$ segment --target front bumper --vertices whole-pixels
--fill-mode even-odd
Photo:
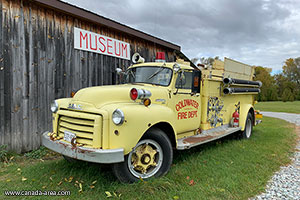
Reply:
[[[57,140],[55,141],[51,140],[49,136],[48,135],[48,131],[42,134],[42,145],[48,148],[49,149],[66,156],[80,160],[97,163],[114,163],[123,162],[124,160],[124,149],[120,148],[121,149],[97,149],[81,147],[74,147],[69,143]]]

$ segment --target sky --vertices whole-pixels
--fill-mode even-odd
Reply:
[[[144,32],[181,46],[182,52],[190,58],[211,57],[219,56],[220,58],[227,57],[251,65],[267,67],[273,69],[272,73],[279,73],[286,59],[300,57],[300,0],[187,0],[97,0],[62,0],[64,1]]]

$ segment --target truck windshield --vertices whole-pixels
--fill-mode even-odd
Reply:
[[[127,71],[127,74],[125,82],[128,83],[146,83],[164,86],[168,86],[170,84],[172,76],[172,71],[170,68],[162,67],[152,67],[146,66],[148,67],[140,67],[132,68]]]

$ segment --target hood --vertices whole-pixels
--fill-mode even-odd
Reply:
[[[149,90],[152,94],[150,98],[153,104],[154,103],[156,99],[164,99],[167,101],[168,96],[168,92],[167,88],[165,88],[157,86],[136,85],[130,84],[126,84],[124,85],[117,85],[101,86],[85,88],[78,91],[73,98],[72,97],[71,103],[76,103],[80,102],[84,103],[93,104],[96,108],[100,108],[105,105],[109,104],[120,103],[126,103],[134,102],[130,97],[130,91],[132,88]],[[141,100],[135,100],[138,102]],[[157,101],[157,103],[161,103]]]

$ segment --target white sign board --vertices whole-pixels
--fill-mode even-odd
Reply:
[[[88,51],[97,53],[116,57],[124,59],[130,60],[130,44],[125,42],[108,37],[92,32],[81,29],[74,27],[74,48],[76,49]]]

